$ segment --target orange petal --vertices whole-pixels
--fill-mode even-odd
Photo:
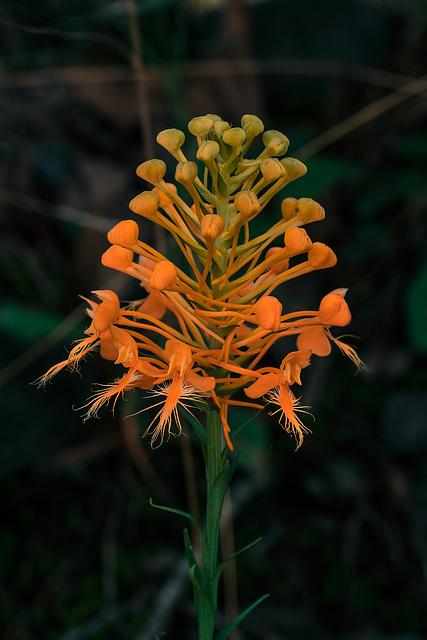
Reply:
[[[331,351],[331,345],[323,327],[319,326],[304,328],[297,338],[297,345],[298,349],[307,349],[311,350],[313,354],[320,356],[328,356]]]
[[[250,386],[244,389],[246,395],[251,398],[257,398],[264,395],[274,388],[279,385],[280,376],[279,372],[274,372],[263,375],[259,378]]]
[[[215,378],[210,376],[206,377],[196,373],[194,370],[190,369],[185,373],[185,377],[188,382],[199,390],[205,392],[210,392],[215,388],[216,382]]]

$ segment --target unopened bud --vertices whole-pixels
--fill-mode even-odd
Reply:
[[[292,197],[288,197],[282,201],[281,206],[281,210],[284,221],[288,221],[297,216],[297,203],[298,203],[297,199]]]
[[[282,273],[288,269],[289,265],[289,258],[288,258],[275,262],[270,268],[271,272],[277,275],[278,274]],[[267,259],[271,257],[278,252],[283,252],[283,249],[280,247],[272,247],[267,250],[265,258]]]
[[[139,215],[141,215],[147,218],[151,218],[155,216],[157,212],[158,208],[160,204],[160,198],[159,194],[154,191],[145,191],[132,199],[129,205],[130,210]]]
[[[280,327],[281,321],[282,309],[283,309],[282,305],[278,299],[272,296],[264,296],[255,303],[255,318],[258,324],[264,329],[270,331],[278,331]]]
[[[215,141],[205,140],[207,141],[202,141],[200,145],[196,154],[197,159],[201,160],[205,163],[209,163],[213,161],[218,156],[219,152],[219,144]]]
[[[196,163],[189,161],[191,162],[181,162],[177,164],[175,175],[175,179],[182,184],[192,184],[196,178],[198,172]]]
[[[320,204],[309,198],[302,198],[298,200],[297,206],[297,210],[298,218],[305,223],[309,223],[322,220],[325,216],[325,210]]]
[[[222,118],[216,114],[206,114],[206,116],[205,117],[210,119],[214,123],[222,121]]]
[[[215,134],[219,137],[222,137],[223,133],[231,128],[230,124],[228,122],[224,121],[220,121],[214,122],[214,126],[213,126]]]
[[[175,151],[181,148],[185,141],[185,136],[183,132],[178,129],[173,128],[171,129],[163,130],[158,134],[156,139],[159,144],[169,151]]]
[[[250,191],[240,191],[235,195],[234,203],[237,209],[242,215],[244,219],[250,218],[259,213],[261,207],[256,194]]]
[[[223,142],[233,147],[237,147],[242,145],[246,138],[246,133],[242,128],[238,127],[234,127],[225,131],[222,136]]]
[[[137,242],[139,234],[139,228],[136,222],[132,220],[123,220],[117,224],[108,232],[107,237],[108,240],[111,244],[116,245],[130,249]]]
[[[188,128],[191,134],[198,137],[202,137],[206,136],[211,129],[213,125],[213,121],[210,117],[204,116],[196,117],[191,120],[188,125]]]
[[[139,177],[151,183],[156,184],[162,180],[166,172],[166,164],[161,160],[157,159],[153,159],[145,162],[138,166],[136,172]]]
[[[255,115],[245,114],[241,119],[241,125],[245,130],[248,136],[249,137],[253,137],[264,131],[264,125],[261,119]],[[248,131],[255,132],[253,131],[257,130],[257,132],[249,136]]]
[[[320,321],[327,326],[347,326],[351,321],[351,314],[348,306],[342,294],[332,292],[324,297],[320,303],[318,315]]]
[[[101,261],[104,266],[120,271],[126,272],[128,268],[132,266],[134,252],[126,248],[117,245],[113,245],[107,249],[101,257]]]
[[[271,182],[277,180],[286,176],[286,172],[284,168],[279,161],[275,158],[267,158],[261,162],[260,166],[260,170],[263,176],[267,182]]]
[[[335,254],[330,247],[320,242],[316,242],[312,244],[312,249],[308,253],[307,258],[310,265],[315,269],[320,269],[332,267],[336,264],[337,258]]]
[[[284,239],[285,245],[288,251],[294,255],[297,255],[309,251],[312,247],[312,242],[304,229],[297,227],[291,227],[285,231]]]
[[[201,224],[201,234],[205,240],[213,242],[223,231],[224,229],[224,221],[220,215],[214,214],[208,214],[203,217]]]
[[[287,151],[289,147],[289,139],[282,133],[278,131],[274,130],[268,130],[263,135],[263,143],[269,151],[271,155],[277,156],[284,155]]]
[[[161,261],[155,265],[153,272],[148,284],[151,289],[156,289],[162,291],[162,290],[166,291],[171,289],[176,280],[177,276],[177,271],[175,266],[172,262],[166,261]]]
[[[288,181],[291,181],[305,175],[307,171],[307,167],[303,163],[296,159],[287,157],[288,158],[284,158],[280,161],[286,171]]]

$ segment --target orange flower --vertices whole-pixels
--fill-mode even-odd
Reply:
[[[215,378],[202,375],[193,369],[194,360],[190,348],[185,344],[177,340],[167,340],[163,354],[170,367],[166,369],[156,367],[148,359],[140,358],[137,367],[138,371],[149,378],[153,379],[153,385],[161,386],[152,390],[152,394],[161,398],[160,402],[153,406],[162,406],[146,431],[146,434],[151,434],[151,442],[153,446],[159,438],[159,445],[163,442],[165,431],[171,436],[173,419],[180,435],[182,429],[178,409],[179,405],[189,411],[187,400],[201,401],[203,397],[212,392],[215,386]]]
[[[244,390],[248,398],[258,398],[265,395],[267,402],[278,405],[278,409],[270,414],[281,413],[279,420],[280,424],[284,420],[283,427],[288,432],[293,432],[297,441],[297,449],[301,446],[304,434],[310,431],[301,421],[297,414],[299,412],[307,413],[306,408],[299,405],[299,401],[295,397],[289,386],[295,383],[301,385],[300,373],[303,368],[309,366],[311,353],[308,349],[290,352],[284,359],[279,369],[273,368],[262,370],[263,374],[251,385]]]

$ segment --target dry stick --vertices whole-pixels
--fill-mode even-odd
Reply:
[[[141,126],[143,135],[143,151],[144,157],[149,158],[153,157],[153,145],[151,133],[151,118],[148,95],[147,85],[145,81],[147,75],[144,71],[142,60],[142,45],[138,25],[138,19],[135,0],[128,0],[130,36],[132,47],[132,51],[131,58],[135,81]]]
[[[238,616],[239,612],[238,595],[238,586],[236,564],[235,558],[228,563],[223,572],[224,593],[224,597],[226,617],[226,622],[229,623]],[[222,517],[221,515],[220,529],[222,552],[223,560],[232,556],[235,552],[232,505],[233,504],[229,488],[225,496]],[[241,637],[238,629],[236,633],[231,632],[229,636],[230,640],[237,640]]]
[[[107,233],[111,228],[111,226],[118,223],[120,219],[111,219],[91,213],[83,211],[67,205],[57,205],[29,195],[3,188],[0,188],[0,202],[12,206],[57,220],[61,220],[72,223],[87,229],[91,229],[103,233]]]
[[[296,151],[296,155],[301,159],[305,159],[312,156],[321,150],[363,125],[394,107],[405,101],[414,95],[419,95],[425,90],[427,81],[427,74],[419,78],[409,82],[399,89],[369,105],[325,132]]]
[[[120,39],[105,33],[89,31],[81,32],[75,32],[54,28],[36,27],[28,25],[24,25],[16,22],[5,19],[0,19],[0,26],[4,26],[8,28],[38,35],[44,35],[65,38],[63,39],[81,40],[89,42],[97,42],[108,45],[123,54],[127,59],[131,55],[127,46],[123,44]]]
[[[255,72],[261,75],[308,75],[341,78],[396,90],[406,91],[406,85],[415,79],[409,76],[355,64],[351,64],[334,61],[323,61],[291,58],[268,59],[261,62],[257,60],[255,68],[253,59],[220,60],[187,62],[185,66],[179,65],[162,67],[162,77],[218,77],[228,75],[252,76]],[[104,66],[71,66],[64,68],[59,67],[0,73],[0,87],[5,88],[21,88],[34,86],[82,84],[94,84],[131,82],[135,80],[135,72],[122,65]],[[144,83],[157,81],[159,66],[155,70],[145,66],[146,71],[141,67],[140,76]],[[427,96],[427,83],[424,79],[424,86],[419,93]]]

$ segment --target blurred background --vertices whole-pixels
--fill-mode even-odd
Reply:
[[[427,637],[427,215],[427,3],[423,0],[252,0],[205,1],[141,0],[3,0],[0,9],[0,281],[1,390],[0,467],[2,503],[0,533],[0,608],[3,640],[59,640],[108,639],[196,638],[191,589],[183,562],[182,519],[152,508],[148,501],[197,512],[197,498],[203,505],[201,456],[192,437],[172,439],[154,452],[142,437],[149,414],[123,420],[142,400],[133,396],[113,414],[106,408],[101,419],[83,423],[79,410],[95,382],[108,383],[117,373],[95,356],[84,365],[82,377],[62,372],[44,392],[29,384],[60,359],[88,324],[79,295],[88,296],[93,289],[114,288],[124,300],[141,295],[135,284],[101,266],[99,257],[107,247],[106,233],[117,220],[131,216],[126,204],[145,187],[134,173],[139,163],[154,156],[167,160],[172,178],[175,164],[154,141],[163,128],[183,128],[191,117],[215,112],[238,127],[243,113],[258,114],[268,129],[282,130],[291,140],[289,154],[307,163],[309,173],[285,189],[282,196],[312,197],[326,207],[326,221],[308,228],[311,237],[331,245],[340,259],[336,268],[312,274],[284,288],[280,295],[290,307],[316,309],[322,296],[336,287],[349,287],[347,298],[352,310],[351,339],[369,370],[355,375],[354,365],[336,350],[328,359],[315,358],[304,379],[303,399],[316,417],[301,449],[264,410],[234,440],[242,460],[232,486],[235,548],[262,536],[262,540],[237,560],[238,599],[232,570],[226,578],[219,622],[266,592],[271,596],[247,617],[232,640],[419,640]],[[168,241],[139,219],[141,234],[168,250]],[[278,219],[281,197],[277,197],[255,231]],[[236,409],[230,421],[237,427],[254,416]],[[232,530],[224,525],[224,553],[233,548]]]

